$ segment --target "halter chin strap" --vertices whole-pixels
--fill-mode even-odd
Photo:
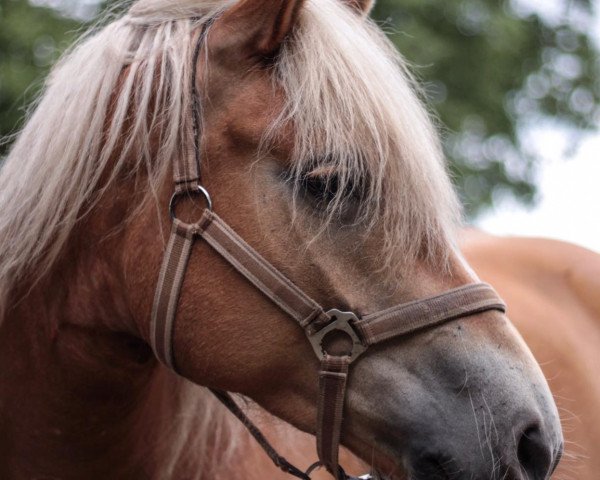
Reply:
[[[206,242],[260,291],[293,319],[304,331],[320,362],[318,412],[316,436],[319,461],[305,473],[280,456],[227,392],[212,390],[216,396],[246,427],[277,467],[298,478],[310,480],[310,472],[322,465],[338,480],[351,480],[339,465],[338,458],[346,387],[350,365],[370,346],[398,337],[438,326],[452,320],[492,310],[505,311],[505,305],[490,285],[480,283],[463,286],[436,296],[403,304],[378,312],[363,316],[334,309],[327,311],[280,272],[242,239],[213,211],[209,194],[200,184],[200,108],[196,86],[196,70],[200,49],[211,21],[202,27],[193,56],[193,73],[191,81],[192,115],[184,123],[182,144],[191,146],[174,165],[175,190],[169,206],[172,222],[172,227],[159,275],[152,311],[150,335],[151,346],[159,360],[175,371],[172,337],[181,288],[194,241],[200,237]],[[177,220],[175,213],[175,203],[184,196],[203,196],[207,206],[198,222],[190,224]],[[374,478],[367,475],[359,479]]]

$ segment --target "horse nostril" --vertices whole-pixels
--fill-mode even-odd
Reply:
[[[529,479],[534,480],[545,480],[550,472],[552,460],[552,455],[550,446],[546,442],[538,424],[528,427],[522,434],[518,444],[517,453],[521,468],[523,469]]]

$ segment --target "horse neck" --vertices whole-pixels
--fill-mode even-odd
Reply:
[[[158,364],[150,348],[138,335],[132,310],[136,308],[127,297],[128,290],[135,287],[124,273],[125,250],[130,248],[130,231],[124,225],[131,205],[140,203],[133,192],[115,185],[106,193],[90,215],[75,228],[61,256],[49,272],[37,279],[35,272],[13,288],[6,314],[0,325],[0,439],[0,478],[184,478],[195,479],[214,478],[214,472],[228,476],[226,464],[232,453],[255,451],[246,434],[240,435],[240,425],[205,390],[182,379]],[[150,208],[143,213],[145,227],[151,231],[155,229],[156,210]],[[252,470],[262,479],[260,464],[271,470],[261,452],[256,452]],[[161,241],[152,237],[146,241]]]
[[[28,274],[29,279],[14,286],[9,304],[0,331],[0,360],[3,366],[0,376],[1,415],[5,433],[0,442],[7,442],[0,449],[5,457],[0,467],[8,470],[3,478],[29,476],[36,473],[61,477],[78,463],[51,466],[50,459],[73,458],[71,454],[83,457],[90,454],[94,445],[108,457],[115,451],[114,442],[119,434],[130,436],[125,427],[133,423],[135,398],[150,384],[150,370],[143,364],[148,355],[131,335],[109,329],[110,321],[115,325],[124,320],[125,309],[119,294],[117,277],[112,269],[118,261],[106,255],[102,246],[93,256],[89,243],[94,226],[87,222],[88,231],[83,227],[74,231],[60,259],[43,278],[34,280],[35,272]],[[45,471],[45,457],[51,471]],[[105,440],[99,437],[104,430]]]
[[[136,457],[148,438],[160,438],[161,422],[144,421],[144,416],[151,413],[159,416],[173,406],[159,393],[165,389],[163,375],[158,375],[151,351],[132,331],[122,276],[120,247],[124,232],[106,236],[116,225],[110,217],[122,219],[125,212],[114,201],[110,209],[93,215],[74,230],[61,257],[49,272],[34,281],[35,271],[12,289],[10,302],[0,329],[0,420],[3,434],[0,438],[0,478],[24,477],[83,478],[91,475],[100,478],[114,478],[128,472],[134,477],[148,477],[146,470],[152,469],[152,461],[140,462]]]

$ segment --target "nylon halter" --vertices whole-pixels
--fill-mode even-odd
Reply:
[[[173,330],[181,288],[186,272],[194,241],[200,238],[206,242],[243,276],[298,324],[304,331],[320,362],[317,428],[316,429],[318,461],[305,472],[295,467],[277,453],[257,427],[253,424],[228,393],[213,389],[216,396],[245,426],[269,456],[277,467],[298,478],[309,480],[311,472],[318,466],[323,466],[338,480],[350,480],[338,462],[345,394],[350,365],[372,345],[441,325],[452,320],[492,310],[505,311],[505,305],[490,285],[482,283],[469,284],[432,297],[398,305],[382,311],[363,316],[334,309],[326,310],[273,266],[229,227],[213,210],[209,192],[200,184],[200,108],[196,82],[196,67],[208,24],[203,26],[192,60],[192,115],[183,126],[187,144],[192,146],[174,164],[174,191],[169,207],[172,223],[171,231],[159,275],[152,312],[150,335],[151,346],[160,361],[177,373],[173,352]],[[206,207],[199,220],[194,223],[185,223],[175,217],[176,202],[191,195],[203,197]],[[360,479],[374,478],[368,474]]]

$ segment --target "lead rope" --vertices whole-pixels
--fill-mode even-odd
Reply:
[[[217,252],[260,291],[297,322],[304,330],[320,362],[317,431],[317,449],[319,460],[304,473],[276,452],[260,431],[235,402],[229,393],[212,389],[213,394],[240,420],[278,468],[298,478],[310,480],[310,473],[322,465],[338,480],[358,480],[347,475],[339,465],[338,458],[344,402],[349,365],[354,361],[370,346],[389,339],[440,325],[448,321],[491,310],[505,311],[505,305],[492,288],[485,284],[466,285],[436,296],[403,304],[359,318],[355,313],[331,310],[327,312],[251,247],[213,212],[209,193],[200,185],[200,106],[196,83],[196,65],[211,19],[204,23],[193,56],[192,86],[192,124],[190,129],[189,120],[184,122],[184,144],[189,145],[189,135],[193,136],[193,151],[186,147],[184,156],[174,166],[175,190],[170,202],[169,209],[172,220],[171,232],[159,274],[151,318],[150,343],[158,359],[177,373],[173,355],[172,336],[179,298],[194,240],[200,236]],[[183,196],[202,195],[208,205],[198,223],[186,224],[175,217],[175,203]],[[328,354],[324,345],[325,337],[332,332],[344,333],[352,343],[348,353],[340,356]],[[361,479],[374,478],[364,475]]]
[[[230,412],[238,418],[248,431],[262,448],[276,466],[283,471],[295,477],[305,480],[311,480],[309,474],[302,471],[293,465],[277,452],[258,428],[241,409],[229,393],[215,389],[209,389],[215,396]]]

